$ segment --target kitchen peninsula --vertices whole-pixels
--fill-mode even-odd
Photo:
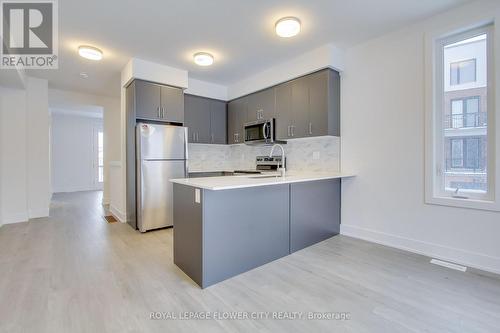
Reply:
[[[341,179],[352,175],[333,173],[291,173],[285,177],[253,175],[173,179],[174,197],[174,263],[203,288],[267,263],[331,237],[339,233],[340,225],[340,209]]]

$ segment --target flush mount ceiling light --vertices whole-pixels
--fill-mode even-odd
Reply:
[[[275,30],[277,35],[281,37],[287,38],[292,37],[296,35],[300,32],[301,28],[301,24],[299,19],[295,17],[284,17],[277,21],[275,25]]]
[[[214,57],[210,54],[205,52],[197,52],[199,53],[195,53],[193,57],[195,63],[200,66],[208,66],[212,65],[214,61]]]
[[[83,79],[87,79],[89,77],[88,73],[84,72],[82,72],[78,75]]]
[[[99,49],[95,47],[84,45],[80,46],[79,45],[78,51],[79,55],[84,58],[97,61],[102,59],[103,55],[103,52]]]

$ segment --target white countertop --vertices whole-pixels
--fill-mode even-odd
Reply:
[[[270,177],[265,175],[243,175],[233,176],[211,177],[191,178],[171,179],[170,182],[189,186],[211,190],[222,190],[242,188],[295,183],[312,181],[330,179],[354,177],[353,174],[334,172],[312,172],[308,173],[304,172],[289,172],[285,177],[275,176]]]

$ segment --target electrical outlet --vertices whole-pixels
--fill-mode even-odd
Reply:
[[[314,153],[313,151],[313,160],[316,160],[320,159],[320,153],[319,151],[315,151]]]

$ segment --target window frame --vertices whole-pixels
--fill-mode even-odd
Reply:
[[[499,82],[500,76],[494,68],[500,68],[498,55],[494,54],[493,49],[500,50],[500,43],[494,39],[497,28],[495,24],[496,17],[489,20],[485,20],[479,24],[471,24],[468,28],[458,27],[444,31],[434,31],[426,33],[425,44],[425,88],[426,92],[425,133],[425,203],[466,208],[500,211],[500,202],[497,193],[500,188],[500,171],[494,166],[500,166],[500,145],[495,145],[495,140],[498,136],[495,129],[500,128],[499,111],[495,101],[499,99],[499,93],[495,87],[495,82]],[[445,170],[444,159],[444,130],[443,121],[444,113],[442,109],[443,101],[444,77],[443,46],[487,33],[487,117],[488,121],[487,134],[487,145],[488,157],[487,164],[488,190],[486,194],[481,191],[462,190],[457,197],[445,189],[443,179]],[[477,66],[476,68],[476,81],[477,79]]]

